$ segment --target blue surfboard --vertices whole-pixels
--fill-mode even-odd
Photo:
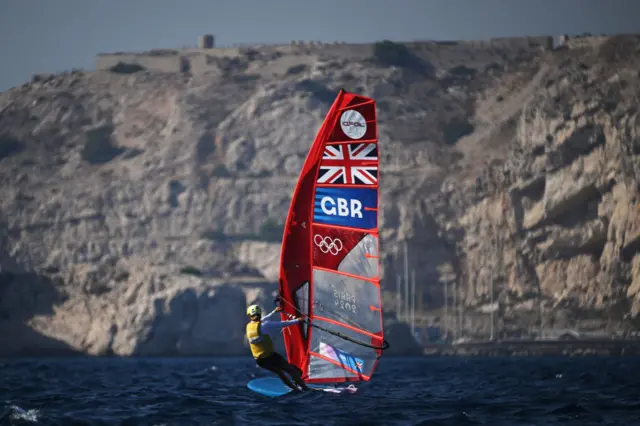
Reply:
[[[259,394],[269,397],[279,397],[292,392],[293,391],[278,378],[268,377],[266,378],[260,378],[251,380],[247,385],[249,389]],[[322,391],[332,393],[355,393],[357,390],[356,386],[350,385],[346,387],[328,387],[319,385],[309,384],[309,387],[316,391]]]

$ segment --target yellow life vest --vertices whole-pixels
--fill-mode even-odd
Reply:
[[[246,327],[246,335],[250,345],[251,352],[255,359],[264,358],[274,353],[274,348],[272,340],[270,336],[266,334],[262,334],[260,330],[260,322],[253,322],[248,323]]]

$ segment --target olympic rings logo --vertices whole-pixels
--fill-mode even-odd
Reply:
[[[330,237],[323,237],[318,234],[314,235],[314,243],[321,251],[321,252],[326,254],[329,253],[335,256],[343,249],[343,245],[342,241],[338,238],[333,239]]]

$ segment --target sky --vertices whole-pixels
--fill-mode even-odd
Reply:
[[[237,43],[286,43],[292,40],[363,43],[386,39],[397,41],[438,40],[462,40],[531,35],[640,33],[640,0],[218,0],[0,0],[0,92],[25,82],[35,73],[60,72],[73,68],[94,69],[95,54],[101,52],[128,51],[195,46],[200,35],[214,33],[217,45],[231,45]]]

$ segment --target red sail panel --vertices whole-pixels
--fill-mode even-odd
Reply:
[[[307,382],[314,383],[369,380],[377,367],[384,341],[380,287],[378,226],[379,178],[378,134],[375,103],[372,99],[345,92],[336,111],[337,117],[322,150],[322,156],[314,190],[313,224],[311,230],[311,243],[312,249],[311,266],[312,272],[309,287],[310,310],[309,316],[316,327],[309,329],[307,338],[308,348]]]
[[[313,255],[313,265],[320,268],[338,271],[375,280],[379,277],[379,267],[377,247],[377,239],[366,232],[332,227],[314,225],[312,245]]]
[[[294,191],[285,225],[281,251],[279,289],[279,294],[283,301],[282,306],[285,318],[290,315],[298,316],[309,312],[309,299],[311,275],[311,240],[310,236],[313,208],[312,210],[315,182],[324,144],[332,129],[340,102],[344,95],[342,91],[337,97],[320,129],[316,138],[310,149],[304,164],[296,187]],[[308,362],[308,332],[306,323],[296,327],[289,327],[283,335],[288,361],[304,371]]]

